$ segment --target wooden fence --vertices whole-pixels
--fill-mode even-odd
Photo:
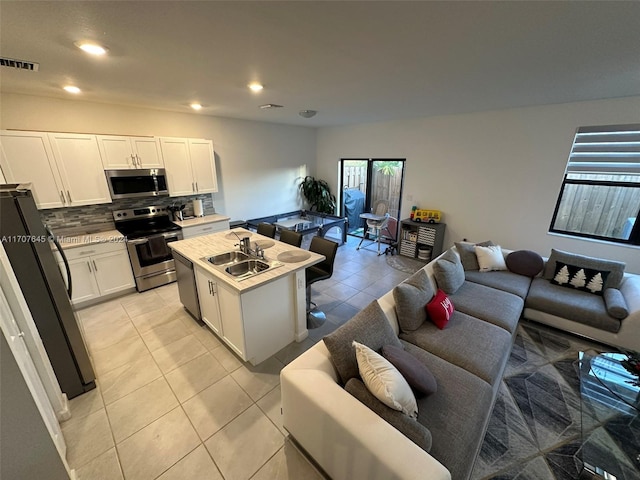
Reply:
[[[375,211],[378,204],[383,201],[386,206],[386,211],[393,217],[398,218],[400,211],[400,200],[402,177],[402,166],[390,167],[391,175],[383,171],[374,169],[372,176],[371,203],[370,201],[371,208]],[[358,189],[366,194],[367,168],[367,162],[362,161],[360,165],[345,165],[343,168],[343,189],[347,188]]]
[[[571,232],[576,232],[612,238],[626,239],[628,235],[624,230],[629,218],[635,218],[640,208],[640,186],[636,188],[609,186],[566,184],[554,224],[554,229]],[[609,180],[634,182],[638,181],[637,177],[629,176],[623,177],[619,176],[601,175],[595,176],[591,174],[584,178],[591,180]],[[571,178],[579,178],[583,177],[574,174]]]

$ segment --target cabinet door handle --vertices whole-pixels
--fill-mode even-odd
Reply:
[[[212,296],[215,296],[216,292],[216,285],[213,281],[212,283]]]
[[[130,156],[132,163],[133,167],[136,167],[136,159],[134,155],[135,154],[130,154]]]
[[[192,184],[192,192],[195,192],[195,185],[193,181]]]
[[[62,201],[62,203],[65,204],[66,202],[64,194],[64,193],[61,189],[60,194]]]
[[[198,192],[198,184],[199,183],[195,182],[195,191]]]
[[[69,202],[70,203],[72,203],[72,199],[70,193],[69,189],[68,191],[67,189],[67,194]]]
[[[92,273],[91,265],[89,261],[86,262],[90,273],[91,271]]]
[[[211,296],[212,292],[212,284],[210,280],[208,280],[209,293]]]
[[[92,260],[93,265],[95,273],[96,272],[98,271],[97,266],[95,262],[95,260]]]
[[[142,168],[142,164],[140,156],[137,154],[135,154],[138,167]]]

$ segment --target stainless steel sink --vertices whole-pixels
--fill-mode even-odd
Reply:
[[[270,268],[270,264],[261,260],[252,259],[238,262],[228,266],[225,268],[225,272],[235,277],[245,277],[252,276],[265,271]]]
[[[206,257],[206,260],[215,265],[223,265],[245,261],[249,259],[249,255],[239,251],[235,250],[208,257]]]

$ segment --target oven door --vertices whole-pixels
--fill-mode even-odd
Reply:
[[[134,276],[139,277],[162,273],[171,270],[175,270],[175,264],[168,244],[182,239],[182,232],[171,232],[151,237],[146,237],[127,241],[127,246],[133,270]]]

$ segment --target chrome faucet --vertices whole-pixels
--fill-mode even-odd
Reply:
[[[235,244],[235,246],[239,246],[241,252],[250,255],[254,255],[259,258],[264,259],[264,249],[257,245],[254,252],[251,248],[251,243],[249,237],[240,237],[232,228],[231,232],[239,239],[239,244]]]
[[[232,233],[238,238],[239,242],[239,244],[235,244],[234,246],[239,246],[240,251],[248,255],[250,254],[250,244],[249,237],[243,237],[241,238],[232,228],[231,233]]]

